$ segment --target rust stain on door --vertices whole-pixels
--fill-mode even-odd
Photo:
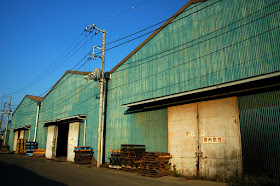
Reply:
[[[186,105],[170,107],[168,109],[168,150],[170,154],[174,157],[171,160],[171,166],[175,168],[180,174],[190,176],[195,176],[197,171],[197,159],[196,157],[198,149],[198,135],[197,130],[198,132],[197,123],[197,106],[194,102],[194,104],[190,104]]]
[[[171,165],[174,166],[179,173],[185,176],[194,176],[198,174],[207,179],[219,177],[225,179],[236,173],[236,174],[240,175],[242,170],[242,161],[241,142],[239,120],[237,101],[237,97],[220,99],[171,107],[168,108],[168,150],[173,157],[171,160]]]
[[[200,142],[201,151],[203,152],[203,156],[200,157],[200,165],[199,170],[201,176],[207,179],[218,177],[224,179],[229,178],[234,174],[240,175],[242,170],[242,160],[241,139],[240,132],[239,115],[237,101],[237,97],[231,97],[217,100],[207,101],[199,103],[199,122],[200,128],[205,130],[205,137],[209,137],[213,139],[212,143],[206,143]],[[221,138],[221,142],[218,142],[219,138]],[[217,140],[214,143],[214,139]]]

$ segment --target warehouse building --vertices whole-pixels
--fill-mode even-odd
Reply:
[[[103,146],[102,157],[105,162],[109,162],[110,149],[119,149],[121,144],[137,144],[146,145],[146,151],[168,152],[172,155],[171,164],[172,169],[185,176],[199,176],[209,179],[218,177],[227,178],[235,174],[279,175],[280,159],[280,113],[280,88],[279,83],[280,73],[279,50],[280,3],[275,0],[268,1],[264,0],[253,1],[249,0],[191,0],[109,72],[111,76],[110,80],[106,85],[106,109],[104,120]],[[98,82],[88,81],[84,77],[88,72],[67,71],[48,93],[41,102],[36,140],[41,148],[46,149],[46,158],[52,158],[62,156],[67,156],[67,160],[73,161],[73,147],[79,145],[85,145],[93,147],[95,159],[97,150],[99,91]],[[23,124],[16,120],[17,116],[14,112],[13,119],[14,127],[34,127],[27,122]],[[31,110],[36,113],[36,100]],[[36,120],[35,113],[30,120]]]
[[[112,78],[108,86],[108,95],[106,131],[106,159],[109,159],[109,149],[119,148],[121,143],[145,144],[148,151],[170,152],[173,157],[171,161],[172,167],[182,175],[191,176],[199,175],[206,178],[221,177],[228,179],[231,175],[245,173],[279,175],[280,150],[279,145],[279,77],[280,73],[279,50],[279,13],[280,3],[273,0],[269,1],[263,0],[254,1],[248,0],[235,1],[231,0],[191,0],[154,33],[115,67],[111,71]]]
[[[8,128],[9,134],[9,138],[8,136],[7,140],[11,149],[11,150],[16,151],[17,147],[17,140],[19,139],[23,139],[27,141],[33,141],[35,140],[34,136],[36,132],[36,122],[38,121],[39,111],[38,109],[40,104],[43,99],[42,97],[33,96],[29,95],[26,95],[13,113],[12,116],[12,120],[11,124]]]

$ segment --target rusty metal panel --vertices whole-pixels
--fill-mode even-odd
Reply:
[[[197,112],[197,103],[192,104],[170,107],[168,109],[168,152],[172,155],[172,159],[170,159],[171,167],[177,171],[181,174],[187,176],[196,176],[198,167],[198,161],[196,156],[198,151],[198,133]]]
[[[242,160],[241,141],[239,119],[239,115],[237,101],[237,97],[230,97],[232,98],[227,98],[202,102],[198,103],[199,122],[200,138],[199,145],[201,150],[201,154],[199,162],[200,165],[199,170],[200,175],[206,179],[215,178],[229,179],[233,174],[241,175],[242,171]]]
[[[198,175],[207,179],[218,178],[226,179],[235,174],[241,175],[242,169],[242,160],[241,143],[238,112],[237,97],[233,97],[231,98],[227,98],[183,105],[171,107],[168,108],[168,151],[174,157],[170,160],[172,166],[174,166],[179,173],[185,176],[194,176]]]
[[[240,118],[240,122],[242,145],[243,160],[244,174],[248,175],[267,176],[276,177],[280,175],[280,107],[280,90],[276,91],[243,96],[238,97],[239,112]]]

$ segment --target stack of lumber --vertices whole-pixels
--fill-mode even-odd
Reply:
[[[168,153],[156,152],[146,152],[141,159],[140,162],[139,174],[143,176],[154,177],[158,177],[165,176],[169,174],[169,159],[173,157]]]
[[[24,139],[17,139],[17,144],[15,153],[17,154],[21,154],[25,151],[22,150],[25,150],[25,146],[26,140]]]
[[[92,160],[93,155],[94,153],[91,147],[87,146],[77,146],[79,147],[74,147],[75,156],[74,161],[75,163],[86,164],[90,164]]]
[[[33,155],[31,156],[36,157],[42,158],[40,157],[45,157],[45,149],[34,149],[33,151]]]
[[[34,155],[33,154],[34,149],[37,149],[38,147],[38,143],[34,142],[26,142],[26,146],[25,144],[26,150],[26,154],[30,156]]]
[[[121,157],[120,159],[121,154],[121,150],[119,149],[111,149],[110,151],[111,157],[108,159],[110,159],[110,163],[109,168],[117,168],[117,169],[121,168]]]
[[[139,166],[139,161],[142,157],[144,152],[145,152],[145,145],[132,145],[122,144],[121,147],[121,156],[120,154],[122,168],[121,169],[123,170],[132,172],[137,171],[137,169]]]

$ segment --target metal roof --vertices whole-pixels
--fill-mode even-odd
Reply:
[[[139,50],[154,37],[162,30],[172,21],[179,15],[188,7],[192,4],[202,2],[208,1],[206,0],[191,0],[187,3],[178,11],[171,17],[161,26],[151,35],[135,49],[126,57],[111,70],[110,73],[112,73],[118,68],[125,62],[133,55]]]

